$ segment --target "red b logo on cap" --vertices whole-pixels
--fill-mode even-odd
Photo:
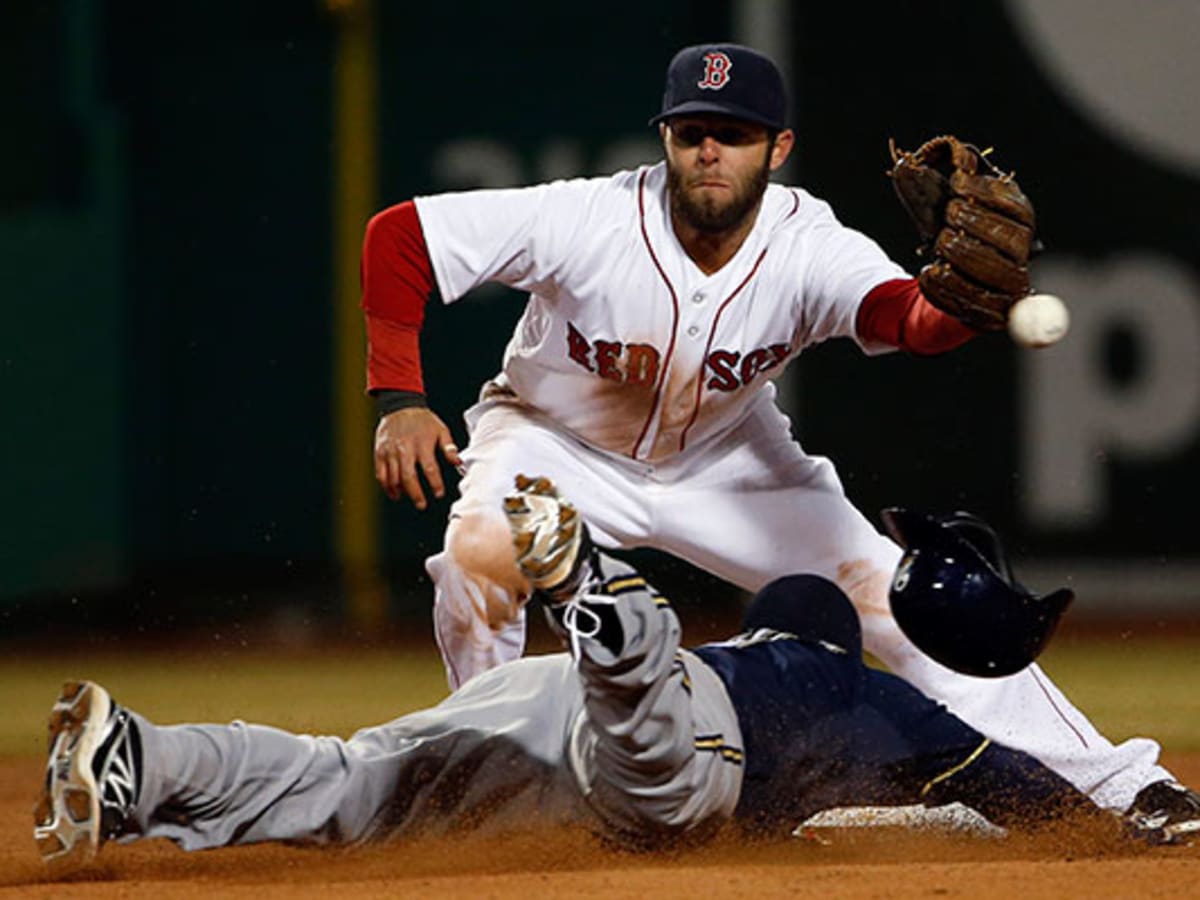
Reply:
[[[729,73],[732,67],[732,62],[726,53],[718,51],[706,53],[704,57],[705,66],[704,77],[698,84],[699,89],[720,90],[729,82]]]

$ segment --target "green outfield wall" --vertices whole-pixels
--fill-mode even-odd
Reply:
[[[873,235],[898,261],[915,270],[914,237],[886,178],[888,138],[905,147],[947,130],[995,147],[1036,203],[1045,250],[1034,264],[1034,284],[1068,299],[1075,328],[1060,347],[1032,354],[995,335],[939,359],[865,358],[852,346],[828,345],[806,354],[785,379],[785,400],[804,445],[837,461],[849,495],[870,515],[887,505],[972,509],[1000,525],[1032,580],[1076,583],[1100,610],[1122,603],[1191,614],[1200,593],[1200,539],[1192,525],[1200,446],[1200,112],[1186,90],[1195,62],[1177,47],[1181,26],[1166,9],[1142,16],[1151,61],[1124,73],[1127,27],[1074,29],[1034,2],[993,0],[914,19],[902,4],[858,6],[767,2],[463,3],[377,3],[373,11],[377,209],[416,194],[599,173],[657,158],[654,134],[644,123],[657,110],[663,68],[678,45],[729,35],[771,50],[788,71],[799,144],[786,176],[833,203],[842,220]],[[348,2],[55,2],[1,11],[0,332],[0,616],[29,629],[35,608],[76,598],[116,597],[147,621],[170,620],[172,603],[195,600],[218,619],[292,597],[332,614],[343,600],[335,471],[347,452],[369,472],[371,433],[345,434],[338,404],[368,402],[338,389],[333,285],[339,154],[334,73]],[[465,442],[460,413],[497,365],[522,298],[490,288],[451,307],[429,304],[423,358],[431,403]],[[386,502],[366,504],[392,611],[421,613],[430,600],[420,561],[438,548],[448,501],[423,514]]]

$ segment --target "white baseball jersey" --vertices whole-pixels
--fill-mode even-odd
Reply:
[[[769,185],[753,229],[735,256],[717,273],[708,276],[688,257],[672,229],[667,198],[665,162],[604,178],[561,181],[527,188],[476,191],[415,198],[441,296],[450,303],[481,283],[494,280],[532,294],[505,354],[502,373],[489,384],[492,393],[511,392],[593,446],[634,459],[653,462],[701,444],[737,424],[788,360],[807,346],[838,335],[857,339],[854,322],[861,299],[877,284],[909,276],[868,237],[839,223],[828,205],[799,188]],[[890,348],[866,346],[868,353]]]

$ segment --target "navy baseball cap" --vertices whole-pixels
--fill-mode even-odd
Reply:
[[[782,75],[771,59],[755,50],[738,44],[718,43],[686,47],[677,53],[668,66],[661,112],[648,122],[654,125],[672,116],[711,113],[721,114],[763,125],[776,131],[785,128],[787,101]]]

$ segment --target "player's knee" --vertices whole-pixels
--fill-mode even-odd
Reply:
[[[427,560],[426,567],[435,583],[437,614],[443,619],[448,616],[465,628],[473,628],[476,621],[483,621],[493,630],[501,628],[519,616],[521,608],[529,593],[529,586],[517,567],[507,524],[502,517],[467,516],[454,520],[447,532],[444,551]]]
[[[769,583],[754,596],[743,617],[743,630],[763,628],[788,632],[806,640],[823,641],[837,645],[856,657],[861,654],[862,644],[861,628],[857,613],[843,590],[830,580],[814,574],[783,576]]]
[[[510,531],[502,516],[491,516],[479,514],[470,514],[452,521],[446,533],[445,548],[448,564],[457,567],[467,576],[480,581],[489,581],[507,588],[523,584],[515,559]]]

